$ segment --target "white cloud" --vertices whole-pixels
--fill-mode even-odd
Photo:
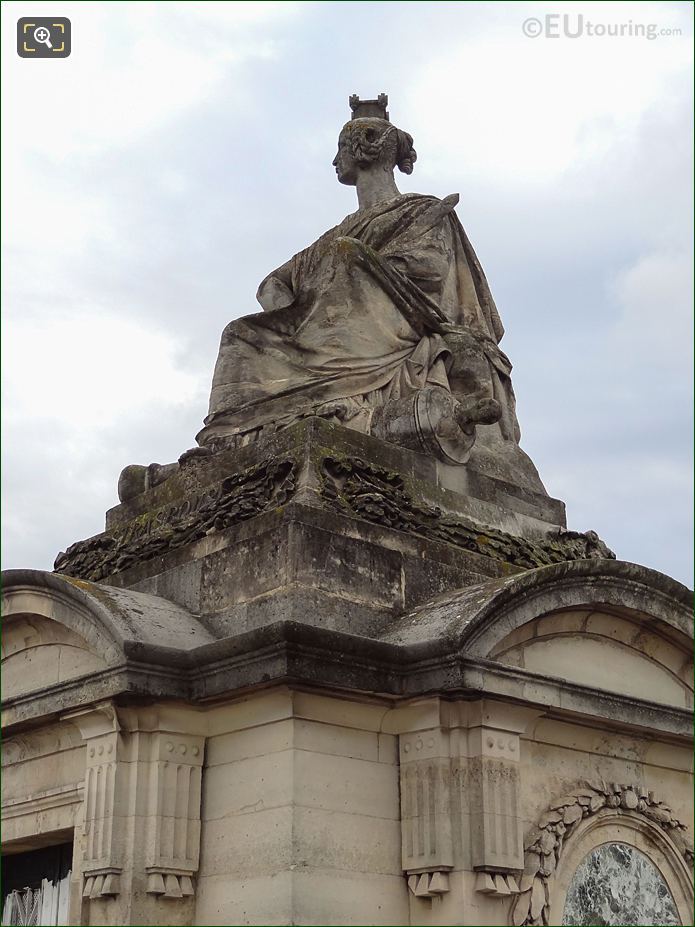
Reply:
[[[668,107],[671,96],[683,94],[682,76],[692,60],[691,44],[685,39],[663,37],[654,41],[635,37],[528,38],[521,32],[524,19],[558,12],[558,4],[533,4],[496,4],[484,26],[444,53],[437,54],[411,83],[408,108],[418,115],[418,131],[428,137],[440,155],[427,166],[429,175],[442,170],[442,163],[456,156],[468,176],[491,178],[504,184],[553,184],[568,169],[603,157],[615,143],[616,138],[637,132],[641,116],[655,104]],[[671,15],[654,4],[560,4],[560,14],[575,17],[577,13],[601,23],[658,22],[688,28],[686,11]]]
[[[612,334],[620,351],[617,356],[623,358],[630,353],[633,362],[647,362],[650,370],[655,367],[672,369],[675,358],[681,358],[692,344],[693,273],[691,256],[684,253],[670,253],[656,252],[645,256],[617,276],[612,288],[622,311]]]
[[[300,5],[292,3],[187,4],[171,3],[122,3],[116,8],[107,3],[70,4],[60,8],[72,22],[72,54],[56,68],[53,61],[28,62],[10,54],[3,56],[4,79],[12,89],[6,94],[7,117],[15,129],[5,141],[11,152],[37,151],[58,159],[77,153],[81,158],[99,153],[106,145],[122,148],[141,134],[151,133],[205,96],[230,68],[238,68],[250,59],[273,57],[276,45],[265,27],[270,20],[281,21],[296,14]],[[27,14],[26,2],[3,4],[3,24],[6,34],[11,35],[16,17]],[[32,15],[48,15],[45,3],[31,4]]]
[[[173,459],[193,441],[192,436],[205,411],[209,378],[180,368],[186,344],[145,322],[115,317],[96,304],[87,313],[18,319],[5,331],[3,339],[3,431],[8,438],[3,445],[4,468],[3,519],[5,565],[50,568],[55,554],[74,540],[103,530],[103,512],[116,502],[116,483],[119,471],[129,462],[148,463],[160,452],[162,463]]]
[[[207,387],[194,374],[179,369],[177,362],[183,353],[184,345],[169,334],[133,320],[106,315],[96,304],[90,312],[66,317],[17,320],[3,339],[3,372],[8,408],[6,426],[11,427],[39,414],[45,422],[66,420],[77,430],[97,431],[107,423],[136,409],[156,405],[186,405],[200,398]]]

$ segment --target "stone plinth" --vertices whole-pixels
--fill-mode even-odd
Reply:
[[[545,564],[601,554],[606,548],[594,537],[564,530],[564,506],[557,500],[484,475],[469,465],[457,477],[467,492],[455,492],[445,486],[451,469],[426,456],[313,418],[243,449],[190,460],[167,482],[108,512],[106,533],[75,545],[57,559],[56,568],[73,576],[163,596],[200,616],[215,636],[224,637],[286,619],[372,637],[392,618],[444,592]]]

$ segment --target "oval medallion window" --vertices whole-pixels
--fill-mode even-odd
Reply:
[[[600,927],[604,925],[677,925],[681,924],[673,898],[661,874],[646,856],[628,844],[610,843],[596,848],[583,859],[574,875],[567,893],[562,924],[569,925]]]

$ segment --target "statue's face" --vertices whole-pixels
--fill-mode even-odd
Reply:
[[[358,163],[353,156],[348,134],[344,129],[339,136],[337,153],[332,163],[336,170],[337,178],[340,183],[348,185],[355,185],[357,181],[357,177]]]

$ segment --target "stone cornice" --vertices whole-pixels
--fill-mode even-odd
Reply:
[[[238,695],[248,690],[282,684],[359,693],[375,693],[389,701],[437,694],[459,698],[500,697],[526,705],[542,707],[546,714],[607,722],[617,727],[658,732],[660,737],[685,738],[692,736],[691,714],[686,710],[617,694],[480,659],[463,658],[450,641],[427,641],[403,646],[293,622],[281,622],[186,652],[151,644],[130,644],[122,665],[5,700],[3,708],[7,733],[108,698],[123,700],[176,699],[198,704]]]

